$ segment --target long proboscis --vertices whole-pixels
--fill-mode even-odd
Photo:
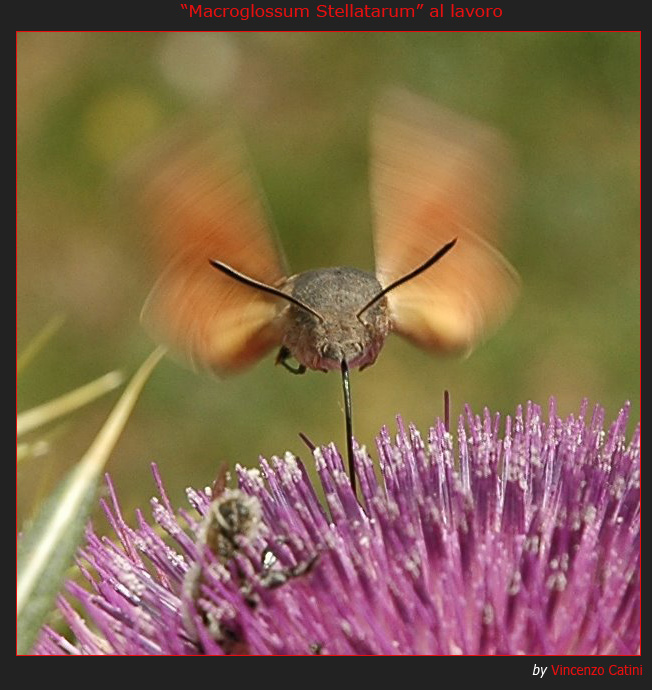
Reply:
[[[349,477],[354,497],[356,493],[356,478],[354,461],[353,446],[352,415],[351,393],[350,389],[349,370],[347,362],[344,358],[341,363],[342,380],[345,408],[346,434]]]
[[[359,320],[361,315],[388,293],[406,282],[414,278],[429,268],[438,261],[453,248],[457,241],[457,237],[446,244],[425,262],[407,274],[394,281],[389,285],[384,288],[363,306],[356,315]]]
[[[263,291],[290,302],[300,308],[310,313],[323,322],[324,318],[321,314],[308,305],[302,302],[293,296],[279,289],[254,279],[240,272],[223,262],[209,258],[209,263],[214,267],[226,275],[241,283],[256,289]]]

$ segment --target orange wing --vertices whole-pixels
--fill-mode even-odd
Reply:
[[[425,348],[443,351],[468,351],[485,332],[495,327],[508,316],[518,292],[519,280],[513,268],[486,240],[494,234],[504,195],[505,174],[510,163],[507,148],[493,130],[458,116],[405,92],[389,94],[375,118],[372,142],[372,199],[375,215],[374,233],[377,277],[383,286],[410,272],[452,239],[458,238],[455,247],[435,265],[387,295],[393,327],[399,333]]]
[[[274,298],[243,285],[218,272],[209,263],[209,259],[217,259],[260,281],[274,285],[282,281],[285,275],[282,258],[267,224],[261,196],[245,172],[244,157],[230,134],[211,137],[181,137],[155,158],[149,160],[142,187],[136,191],[144,222],[151,228],[154,250],[165,268],[144,305],[142,320],[155,337],[192,362],[209,368],[219,374],[226,374],[252,364],[281,341],[277,318],[281,307]]]

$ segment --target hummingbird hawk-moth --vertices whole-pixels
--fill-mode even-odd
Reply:
[[[500,136],[492,129],[446,110],[401,90],[385,96],[373,118],[370,178],[374,226],[375,274],[347,267],[313,269],[292,276],[270,229],[262,197],[245,162],[245,157],[228,132],[173,145],[152,163],[137,192],[164,268],[143,309],[143,321],[155,337],[192,362],[223,376],[258,362],[271,348],[279,348],[276,361],[293,372],[341,370],[343,383],[350,473],[354,483],[349,369],[373,365],[390,330],[424,348],[435,352],[468,352],[480,337],[506,319],[518,290],[518,274],[491,243],[504,197],[505,174],[509,165],[509,152]]]

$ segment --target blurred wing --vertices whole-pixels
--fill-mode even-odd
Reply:
[[[136,192],[143,222],[152,230],[152,249],[164,269],[147,300],[142,313],[143,323],[154,336],[195,364],[207,367],[220,375],[251,365],[281,340],[276,318],[280,309],[278,299],[241,284],[217,271],[209,263],[209,259],[217,259],[258,280],[273,285],[282,281],[285,274],[282,258],[267,224],[261,196],[245,172],[244,157],[231,136],[226,133],[215,137],[171,137],[175,141],[154,158],[150,157]]]
[[[495,231],[504,196],[505,174],[509,165],[508,151],[499,136],[492,130],[439,108],[406,92],[396,92],[388,96],[376,117],[372,141],[372,199],[375,215],[375,248],[377,276],[382,285],[387,285],[416,268],[452,239],[458,238],[455,247],[432,267],[387,295],[393,327],[399,333],[425,348],[443,351],[469,350],[485,332],[500,324],[509,314],[518,291],[518,277],[511,265],[487,241]]]

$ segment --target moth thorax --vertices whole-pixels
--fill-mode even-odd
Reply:
[[[288,312],[288,322],[284,339],[284,344],[299,362],[310,368],[322,370],[339,369],[344,359],[352,367],[363,367],[373,364],[389,330],[387,303],[384,297],[380,299],[360,315],[359,310],[381,291],[382,287],[372,274],[354,268],[337,267],[307,271],[296,276],[291,281],[292,295],[316,311],[322,319],[291,303]]]

